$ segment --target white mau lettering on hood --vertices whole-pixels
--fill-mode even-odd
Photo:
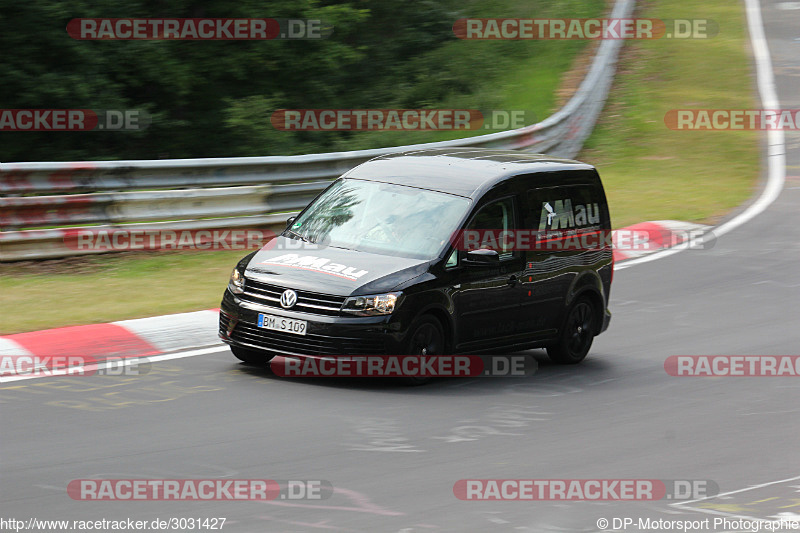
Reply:
[[[356,271],[354,267],[332,262],[327,258],[312,256],[303,256],[296,254],[287,254],[265,260],[261,264],[281,265],[305,269],[346,278],[351,280],[355,280],[367,274],[368,270],[360,270]]]

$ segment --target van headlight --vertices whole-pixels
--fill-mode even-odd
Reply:
[[[241,294],[244,292],[245,278],[241,273],[238,268],[234,268],[231,274],[228,287],[232,293],[237,294]]]
[[[394,310],[400,293],[388,293],[384,294],[348,297],[343,304],[342,311],[353,314],[363,316],[390,315]]]

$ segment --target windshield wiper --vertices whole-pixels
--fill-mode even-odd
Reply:
[[[292,235],[296,236],[298,239],[304,242],[313,244],[315,243],[304,236],[290,229],[286,229],[285,231]]]

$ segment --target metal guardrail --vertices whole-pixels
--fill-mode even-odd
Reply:
[[[359,164],[382,154],[423,148],[468,147],[498,148],[540,152],[566,158],[575,157],[592,130],[605,102],[614,75],[617,57],[624,40],[602,40],[587,74],[576,92],[564,107],[543,121],[523,128],[455,140],[378,149],[293,156],[93,162],[0,163],[0,261],[61,257],[92,252],[76,250],[64,244],[65,229],[34,229],[46,227],[70,226],[71,233],[80,228],[94,230],[123,226],[127,229],[153,229],[165,223],[172,229],[237,228],[267,226],[280,227],[288,216],[302,208],[333,179]],[[631,15],[635,0],[617,0],[610,17],[625,18]]]

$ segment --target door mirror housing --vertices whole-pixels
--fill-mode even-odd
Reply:
[[[499,254],[496,250],[485,248],[468,251],[463,260],[463,264],[467,266],[492,266],[499,263]]]
[[[296,219],[297,217],[295,216],[291,216],[293,217],[289,217],[286,221],[286,227],[289,228]]]

